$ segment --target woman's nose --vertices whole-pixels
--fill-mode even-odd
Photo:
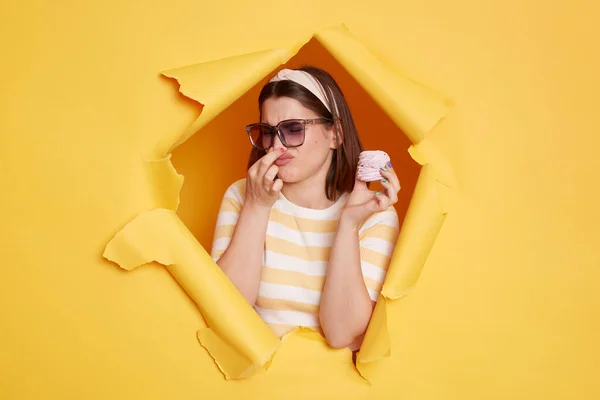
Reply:
[[[274,150],[278,150],[281,148],[283,148],[285,151],[285,147],[281,141],[278,135],[275,135],[273,144],[273,148]]]

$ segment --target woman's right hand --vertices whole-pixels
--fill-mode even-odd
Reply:
[[[284,152],[283,147],[276,150],[272,148],[261,158],[250,167],[247,174],[246,187],[246,198],[245,202],[249,205],[262,207],[271,208],[277,200],[280,192],[283,186],[283,182],[279,178],[275,179],[279,169],[274,163]]]

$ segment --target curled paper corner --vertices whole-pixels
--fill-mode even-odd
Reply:
[[[439,194],[441,185],[436,178],[432,164],[428,163],[422,166],[412,198],[390,262],[390,266],[382,292],[387,299],[395,300],[407,294],[415,285],[418,279],[447,215],[443,197]]]
[[[378,370],[377,362],[391,355],[391,343],[388,330],[387,307],[388,300],[381,294],[380,294],[368,328],[363,341],[361,348],[358,352],[356,359],[356,368],[363,379],[371,385]]]
[[[208,326],[197,333],[198,340],[207,350],[227,379],[240,379],[248,377],[257,372],[269,362],[280,345],[280,341],[259,316],[181,221],[173,210],[165,209],[155,209],[140,214],[117,233],[105,248],[104,257],[127,270],[155,261],[165,266],[174,278],[187,293],[197,306]],[[246,329],[239,329],[240,325]]]
[[[450,188],[456,188],[456,180],[454,176],[452,168],[446,158],[435,144],[430,139],[424,139],[417,144],[413,144],[409,147],[408,151],[411,157],[420,165],[430,165],[433,170],[434,178],[442,184]]]
[[[314,35],[317,39],[357,81],[371,96],[375,101],[407,136],[414,143],[419,142],[425,138],[425,133],[430,131],[449,112],[446,97],[392,69],[375,57],[371,51],[352,35],[351,31],[344,25],[322,30]]]
[[[198,117],[184,132],[173,138],[167,138],[170,147],[165,151],[170,153],[193,135],[279,66],[287,62],[307,42],[295,43],[288,49],[276,48],[224,58],[164,71],[162,75],[178,81],[180,93],[204,106],[202,111]]]
[[[239,379],[244,379],[263,372],[267,371],[271,364],[274,356],[279,347],[281,342],[277,341],[271,351],[265,353],[263,358],[259,358],[254,360],[250,359],[242,352],[238,351],[225,341],[210,328],[203,328],[197,331],[197,337],[200,343],[207,351],[224,376],[226,380]]]
[[[442,210],[442,214],[446,215],[455,207],[457,200],[457,182],[452,168],[447,159],[435,144],[431,140],[426,139],[416,144],[411,145],[408,151],[411,157],[422,166],[427,165],[431,171],[428,175],[428,179],[433,180],[438,183],[435,188],[436,196],[440,201]]]

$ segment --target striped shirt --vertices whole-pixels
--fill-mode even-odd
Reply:
[[[327,209],[307,209],[292,203],[282,193],[271,210],[266,234],[259,292],[254,308],[279,338],[298,326],[309,327],[321,333],[318,316],[321,294],[324,284],[331,247],[337,231],[338,219],[348,197],[345,193],[339,200]],[[394,206],[385,211],[374,214],[361,225],[359,232],[361,267],[365,284],[371,300],[376,301],[383,284],[389,262],[398,236],[399,222]],[[213,260],[217,261],[230,243],[245,197],[245,179],[241,179],[230,186],[223,197],[217,221],[211,254]]]

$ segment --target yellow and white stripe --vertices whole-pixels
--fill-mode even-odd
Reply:
[[[254,309],[279,337],[298,326],[309,327],[319,331],[320,327],[318,318],[319,306],[332,244],[336,234],[339,216],[347,196],[343,196],[336,204],[325,210],[312,210],[293,205],[282,194],[271,211],[266,234],[264,257],[258,296]],[[398,236],[399,223],[395,208],[391,207],[387,211],[376,214],[363,223],[359,231],[361,267],[366,287],[372,300],[376,301],[385,277],[387,268]],[[245,196],[245,178],[230,186],[224,196],[217,221],[211,255],[216,262],[230,243]]]

